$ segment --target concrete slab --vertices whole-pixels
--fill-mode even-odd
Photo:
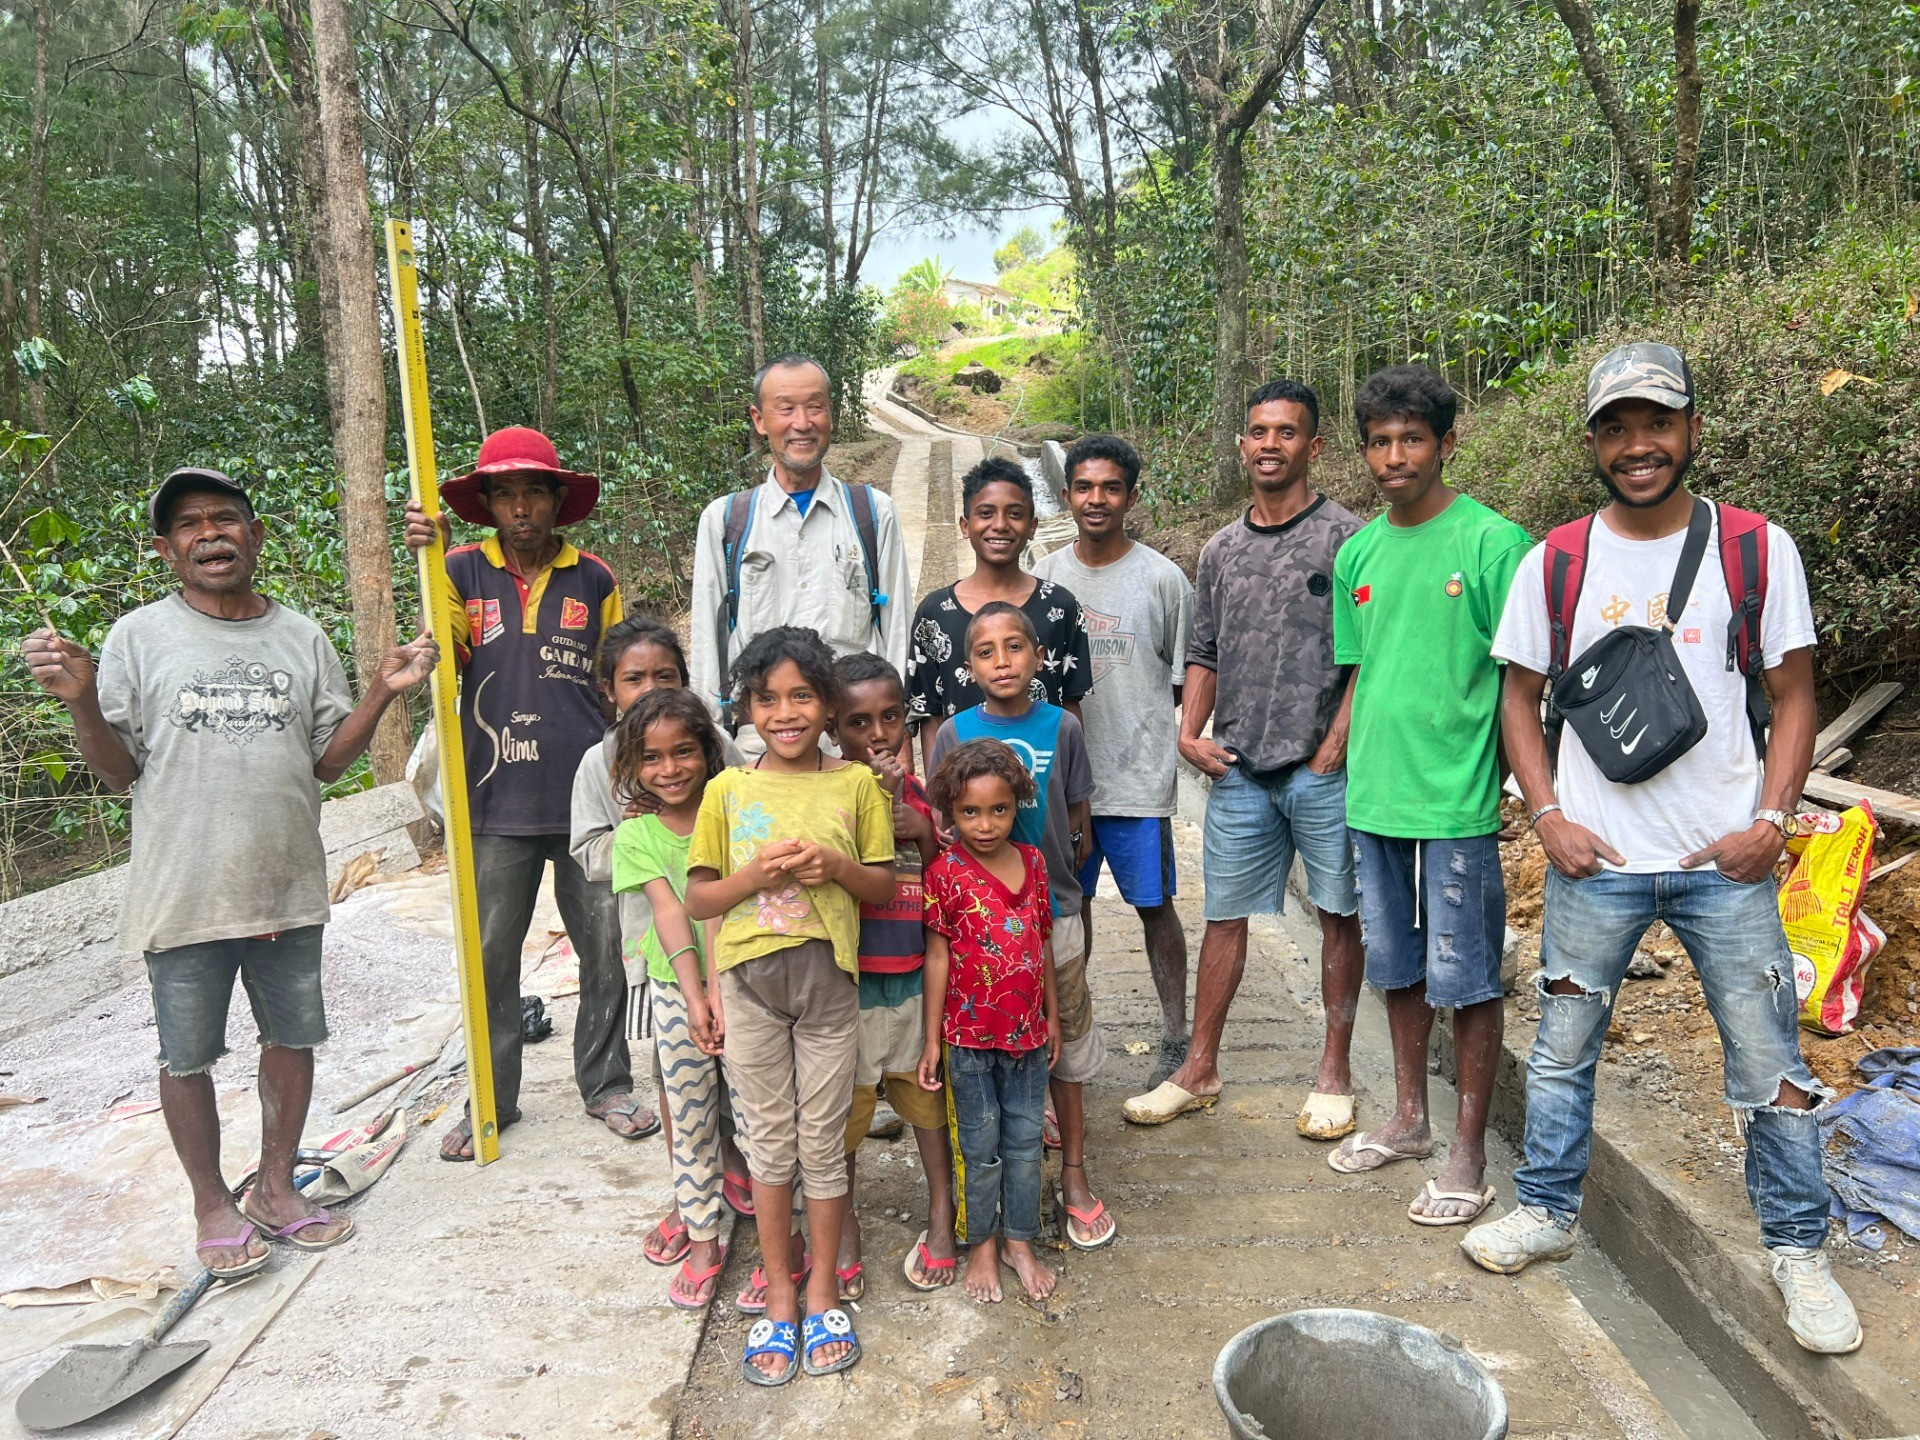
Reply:
[[[1508,1393],[1516,1436],[1671,1437],[1679,1434],[1624,1360],[1551,1271],[1522,1284],[1476,1271],[1456,1249],[1459,1231],[1415,1228],[1403,1213],[1424,1168],[1408,1164],[1369,1176],[1341,1177],[1325,1165],[1327,1147],[1298,1138],[1292,1120],[1312,1077],[1320,1036],[1313,974],[1299,945],[1276,925],[1260,924],[1226,1039],[1227,1094],[1215,1111],[1144,1131],[1120,1119],[1120,1101],[1144,1087],[1152,1053],[1129,1054],[1126,1046],[1156,1041],[1160,1022],[1135,916],[1110,896],[1096,905],[1095,995],[1111,1053],[1106,1071],[1088,1089],[1091,1182],[1119,1219],[1120,1239],[1103,1253],[1051,1252],[1064,1284],[1044,1310],[1013,1300],[982,1308],[956,1290],[927,1297],[908,1291],[899,1269],[925,1206],[910,1139],[862,1150],[862,1214],[866,1216],[869,1289],[856,1320],[868,1353],[858,1369],[825,1383],[801,1378],[779,1391],[749,1390],[736,1373],[747,1322],[727,1309],[715,1312],[682,1405],[682,1434],[718,1439],[869,1432],[884,1415],[886,1433],[931,1437],[1097,1435],[1105,1440],[1223,1433],[1210,1388],[1211,1363],[1232,1334],[1269,1314],[1310,1305],[1353,1305],[1406,1317],[1458,1336],[1491,1367]],[[1376,1122],[1391,1106],[1391,1077],[1377,1052],[1357,1066],[1363,1123]],[[1198,943],[1197,830],[1180,823],[1182,917]],[[744,1235],[729,1260],[727,1281],[735,1288],[754,1260]]]
[[[1585,1229],[1772,1437],[1887,1436],[1909,1432],[1920,1409],[1920,1292],[1904,1263],[1888,1265],[1836,1237],[1829,1247],[1836,1273],[1860,1312],[1867,1339],[1860,1351],[1848,1357],[1815,1356],[1796,1346],[1785,1324],[1783,1305],[1771,1278],[1744,1185],[1743,1153],[1724,1143],[1716,1161],[1702,1164],[1698,1136],[1677,1109],[1628,1090],[1614,1065],[1603,1062],[1596,1101],[1593,1155],[1582,1214]],[[1537,1006],[1510,1004],[1493,1119],[1515,1141],[1524,1134],[1526,1058],[1538,1023]]]

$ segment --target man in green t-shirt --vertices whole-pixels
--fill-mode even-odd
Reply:
[[[1500,672],[1490,648],[1512,577],[1532,542],[1520,527],[1444,485],[1441,473],[1454,448],[1455,397],[1445,378],[1423,366],[1394,366],[1370,376],[1355,399],[1356,419],[1365,460],[1389,508],[1343,544],[1334,566],[1335,663],[1357,667],[1348,755],[1347,816],[1360,892],[1367,979],[1386,996],[1395,1061],[1397,1109],[1386,1127],[1349,1137],[1328,1159],[1335,1170],[1349,1174],[1432,1153],[1426,1084],[1429,1035],[1436,1007],[1453,1009],[1460,1108],[1446,1163],[1409,1206],[1409,1218],[1426,1225],[1467,1224],[1495,1199],[1484,1183],[1484,1131],[1500,1045],[1505,898],[1498,846],[1500,782],[1498,727]]]

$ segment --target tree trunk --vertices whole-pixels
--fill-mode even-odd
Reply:
[[[1668,183],[1666,238],[1668,259],[1680,268],[1690,265],[1695,182],[1700,147],[1702,78],[1697,55],[1697,29],[1700,7],[1699,0],[1676,0],[1674,22],[1675,87],[1674,110],[1675,139]]]
[[[1245,162],[1241,136],[1216,127],[1213,146],[1212,194],[1214,215],[1216,288],[1216,332],[1210,453],[1212,461],[1214,498],[1224,503],[1238,498],[1243,484],[1238,447],[1246,396],[1245,375],[1248,326],[1248,261],[1244,217]]]
[[[343,478],[342,504],[355,661],[363,693],[395,638],[391,537],[385,492],[387,408],[375,286],[377,271],[368,203],[356,58],[345,0],[312,0],[312,65],[322,173],[307,185],[315,205],[315,253],[333,274],[331,305],[323,306],[329,383],[334,392],[332,448]],[[404,706],[390,708],[374,738],[369,757],[377,784],[401,781],[412,744]]]
[[[766,361],[765,326],[759,193],[757,117],[753,94],[753,57],[752,0],[739,0],[738,53],[739,121],[741,128],[742,210],[745,268],[745,316],[752,366],[756,372]]]
[[[23,286],[23,318],[27,339],[41,337],[43,324],[42,303],[48,208],[48,143],[50,123],[49,77],[52,0],[33,0],[34,69],[31,94],[27,210]],[[47,428],[44,384],[36,380],[26,385],[26,405],[29,422],[34,430],[44,434]],[[57,470],[50,477],[57,480]]]
[[[557,397],[558,319],[555,306],[553,261],[546,223],[539,146],[539,125],[532,115],[534,99],[531,74],[523,71],[521,79],[523,101],[528,113],[523,116],[527,243],[536,269],[537,301],[541,313],[543,342],[538,410],[540,430],[545,433],[551,430]]]
[[[815,80],[818,117],[818,144],[821,169],[821,224],[823,259],[822,272],[826,298],[830,304],[834,296],[836,280],[836,240],[833,209],[835,180],[835,162],[829,98],[829,70],[826,47],[826,17],[825,0],[814,0],[814,20]]]

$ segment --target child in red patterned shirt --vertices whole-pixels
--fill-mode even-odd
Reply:
[[[980,1302],[1000,1302],[999,1266],[1002,1249],[1032,1300],[1044,1300],[1054,1289],[1057,1276],[1036,1257],[1031,1242],[1039,1235],[1043,1120],[1049,1068],[1059,1051],[1051,905],[1045,866],[1037,849],[1008,839],[1019,807],[1034,798],[1035,782],[1013,750],[998,740],[979,738],[947,753],[931,785],[934,805],[952,821],[957,842],[926,869],[925,1038],[918,1081],[928,1092],[941,1089],[942,1041],[963,1170],[964,1217],[970,1249],[964,1282],[968,1295]]]

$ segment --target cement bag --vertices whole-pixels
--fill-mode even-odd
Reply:
[[[1860,1005],[1869,965],[1885,943],[1884,934],[1858,907],[1871,870],[1877,825],[1869,805],[1864,802],[1836,817],[1822,817],[1820,833],[1793,838],[1787,848],[1797,857],[1778,899],[1784,928],[1793,957],[1801,1026],[1829,1036],[1851,1033]]]

